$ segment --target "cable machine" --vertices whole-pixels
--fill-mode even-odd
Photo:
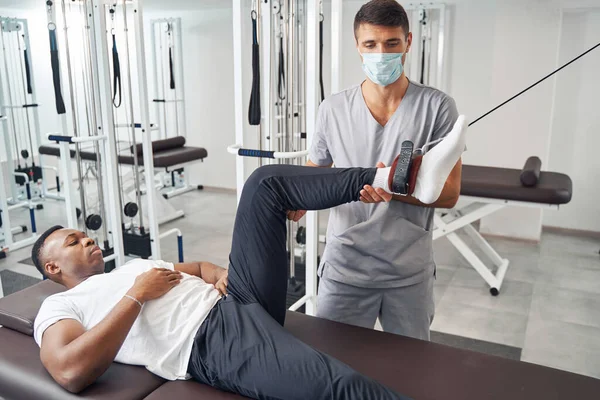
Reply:
[[[3,156],[9,177],[8,187],[10,196],[6,194],[4,168],[0,168],[0,172],[3,176],[0,180],[0,248],[0,257],[4,257],[6,250],[14,250],[31,244],[37,237],[35,210],[43,208],[39,201],[43,193],[42,186],[42,167],[36,164],[34,157],[39,134],[39,123],[33,78],[31,72],[31,55],[29,51],[29,37],[27,21],[23,19],[0,17],[0,122],[2,126],[0,130],[4,143],[4,152]],[[27,226],[12,227],[9,211],[24,208],[28,210],[32,236],[18,241],[12,236],[29,230]]]
[[[158,123],[159,139],[181,136],[187,139],[184,81],[182,33],[182,25],[181,18],[151,19],[151,42],[154,95],[152,101],[154,105],[155,117]],[[162,191],[163,197],[170,198],[194,190],[202,189],[202,185],[190,185],[189,176],[183,167],[169,173],[161,173]]]
[[[15,204],[9,205],[5,190],[5,174],[3,168],[0,167],[0,259],[5,258],[8,251],[15,250],[31,245],[37,238],[37,232],[34,213],[31,203],[27,201],[19,202]],[[29,209],[31,225],[31,230],[32,234],[28,237],[17,240],[15,235],[28,231],[28,227],[24,225],[14,226],[11,223],[10,211],[21,208],[25,207]],[[5,123],[8,118],[0,114],[0,122],[2,122],[0,130],[6,130],[6,125]],[[7,153],[11,149],[6,149]],[[2,294],[0,291],[0,298]],[[1,290],[1,281],[0,288]]]
[[[413,27],[413,39],[411,51],[406,63],[406,75],[412,80],[416,82],[443,90],[445,89],[444,62],[445,62],[446,10],[445,4],[441,3],[432,3],[428,4],[418,3],[409,3],[405,8],[410,22],[410,26]]]
[[[159,127],[160,139],[176,136],[187,136],[185,109],[185,100],[183,86],[184,81],[183,68],[182,35],[181,18],[170,18],[166,19],[151,19],[151,44],[152,48],[154,96],[152,101],[155,106],[155,111]]]
[[[61,115],[64,131],[73,134],[50,134],[48,140],[60,143],[61,155],[61,168],[65,174],[65,184],[68,226],[78,227],[70,157],[73,153],[77,168],[75,177],[79,184],[79,203],[85,231],[90,231],[104,244],[105,260],[115,259],[118,265],[124,263],[124,255],[160,259],[159,239],[177,233],[180,259],[183,259],[181,232],[176,228],[159,235],[155,204],[151,131],[153,127],[149,120],[143,40],[142,11],[138,1],[122,0],[103,0],[57,1],[47,0],[46,4],[48,15],[48,25],[57,112]],[[118,157],[125,144],[133,159],[132,173],[128,174]],[[94,154],[94,159],[84,161],[81,157],[83,146]],[[123,189],[132,185],[132,199],[128,198]],[[124,182],[127,175],[134,182]],[[68,89],[63,93],[63,81]],[[90,204],[90,196],[97,201]],[[59,35],[60,24],[64,35]],[[148,195],[142,200],[142,195],[147,191]],[[144,189],[143,180],[149,186]],[[61,71],[66,66],[66,75]]]
[[[266,163],[305,164],[319,102],[324,93],[318,90],[320,80],[318,76],[320,48],[320,30],[323,17],[321,0],[254,0],[250,10],[246,9],[240,0],[234,0],[234,58],[236,103],[236,144],[228,147],[228,152],[237,155],[237,173],[238,201],[246,176],[244,157],[257,157],[259,166]],[[288,284],[288,302],[295,300],[290,309],[295,310],[306,304],[306,313],[314,314],[314,299],[316,295],[316,213],[310,212],[307,218],[307,229],[297,230],[297,223],[288,222],[288,245],[290,276]],[[242,71],[249,63],[242,60],[241,45],[252,45],[252,78],[250,99],[243,99],[240,87],[247,85],[242,80]],[[256,150],[243,147],[247,136],[244,127],[244,118],[257,134]],[[296,268],[296,255],[300,255],[306,262],[306,277],[304,284],[297,279]],[[242,32],[243,20],[249,21],[250,32]]]
[[[70,2],[47,0],[46,5],[56,110],[60,117],[64,133],[48,134],[48,140],[58,142],[61,148],[61,169],[65,178],[64,184],[67,215],[67,227],[79,228],[77,213],[82,215],[83,229],[88,236],[95,238],[102,248],[107,270],[114,268],[114,259],[118,264],[123,262],[122,246],[114,211],[116,205],[112,194],[114,190],[113,181],[114,177],[113,164],[116,154],[112,149],[108,127],[105,120],[102,93],[103,83],[100,79],[100,62],[95,44],[97,32],[94,28],[94,21],[97,13],[91,1]],[[71,152],[70,143],[74,145],[74,156],[76,167],[76,180],[79,184],[79,196],[76,198],[71,165]],[[97,156],[94,164],[84,163],[80,154],[83,148],[91,148]],[[66,82],[67,91],[63,92],[63,83]],[[90,201],[90,192],[95,193],[91,197],[97,201]],[[64,54],[60,50],[59,45],[64,46]],[[66,75],[61,72],[64,66]],[[75,205],[79,199],[79,208]],[[71,23],[78,20],[79,24]]]
[[[31,182],[31,198],[37,200],[42,198],[61,199],[59,179],[56,168],[44,165],[41,156],[36,164],[35,158],[41,139],[36,87],[32,68],[33,62],[30,47],[28,23],[26,19],[0,17],[0,46],[2,50],[2,59],[0,63],[0,112],[10,118],[6,121],[4,140],[8,165],[12,165],[14,178],[9,180],[11,197],[7,198],[10,204],[27,198],[26,182]],[[56,182],[56,192],[48,190],[46,169],[54,171]],[[41,203],[37,208],[42,208]]]

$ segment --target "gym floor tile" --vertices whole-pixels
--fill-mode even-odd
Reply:
[[[562,288],[543,283],[539,283],[535,285],[534,294],[531,306],[530,318],[534,320],[538,319],[544,321],[555,321],[571,323],[599,328],[600,330],[600,296],[587,292]]]
[[[533,293],[533,284],[525,282],[515,281],[505,279],[498,296],[492,296],[489,291],[489,287],[476,271],[472,269],[459,268],[454,275],[444,295],[443,303],[449,302],[457,304],[470,305],[472,304],[478,307],[487,309],[493,312],[500,311],[504,311],[525,316],[529,315],[529,311]]]
[[[462,304],[447,300],[448,291],[446,292],[437,308],[434,320],[431,329],[436,331],[515,347],[522,348],[524,341],[528,316],[511,312],[499,310],[493,310],[473,304]]]
[[[539,263],[546,263],[550,272],[541,274],[539,282],[550,284],[554,286],[562,288],[588,292],[596,294],[600,294],[600,269],[591,269],[579,267],[575,259],[568,262],[562,259],[552,259],[546,258]]]
[[[532,317],[529,322],[526,335],[525,345],[522,352],[522,361],[534,363],[593,377],[600,378],[600,328],[558,321],[548,321]]]

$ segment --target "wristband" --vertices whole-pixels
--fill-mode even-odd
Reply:
[[[143,305],[139,300],[132,296],[126,294],[126,295],[123,296],[127,298],[128,298],[136,302],[140,307],[141,309]]]

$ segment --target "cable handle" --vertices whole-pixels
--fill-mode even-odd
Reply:
[[[291,152],[283,152],[271,151],[252,149],[248,149],[242,148],[242,146],[238,144],[230,145],[227,149],[228,153],[244,157],[266,158],[275,159],[287,159],[302,158],[308,156],[309,152],[308,150]]]

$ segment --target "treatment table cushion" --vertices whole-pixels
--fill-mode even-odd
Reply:
[[[348,325],[287,311],[285,327],[295,336],[309,345],[342,361],[364,375],[371,377],[402,394],[417,400],[525,400],[596,399],[600,389],[600,380],[532,364],[482,354],[400,336]],[[148,396],[146,400],[157,400],[169,398],[169,394],[177,394],[172,398],[183,399],[203,399],[212,400],[239,399],[240,396],[228,395],[196,382],[187,382],[184,388],[179,382],[168,382]]]
[[[541,172],[537,185],[532,187],[526,187],[522,185],[520,178],[522,170],[504,168],[463,165],[462,170],[461,195],[477,197],[557,205],[568,203],[571,199],[572,193],[572,182],[568,175],[552,172]]]
[[[359,372],[371,377],[403,394],[419,400],[474,400],[577,399],[597,399],[600,392],[600,380],[541,366],[487,355],[395,335],[347,325],[288,311],[285,326],[294,335],[311,346],[343,361]],[[166,382],[142,368],[115,363],[96,382],[76,397],[59,387],[44,369],[39,358],[39,350],[33,338],[7,328],[0,328],[0,396],[8,399],[66,399],[83,398],[106,399],[202,399],[209,400],[240,399],[240,396],[221,392],[196,382]],[[14,294],[0,300],[0,308],[16,317],[18,321],[33,320],[31,312],[39,307],[43,294],[62,289],[46,280],[29,288],[28,296],[13,298]],[[29,304],[15,307],[19,300]],[[26,310],[26,314],[19,315],[18,309]]]
[[[203,159],[207,157],[207,149],[196,147],[185,146],[176,148],[158,151],[153,153],[154,168],[164,168],[187,163]],[[60,157],[60,150],[59,146],[53,145],[44,145],[39,148],[39,154]],[[133,155],[120,154],[118,157],[119,164],[126,165],[134,165],[134,159]],[[96,155],[93,151],[82,150],[79,155],[83,160],[96,162]],[[138,165],[143,166],[144,164],[142,155],[138,159]],[[75,149],[70,149],[71,158],[75,158]]]
[[[58,400],[67,399],[104,399],[108,400],[125,399],[142,399],[164,383],[163,379],[149,372],[145,368],[113,363],[105,373],[92,385],[77,396],[66,391],[57,384],[41,364],[38,347],[33,338],[11,330],[7,328],[0,328],[0,396],[7,400],[28,399]]]
[[[32,337],[35,318],[44,300],[51,295],[66,290],[63,286],[49,280],[45,280],[37,284],[0,299],[0,325],[4,326]]]
[[[154,153],[166,150],[184,147],[186,142],[185,137],[181,136],[171,137],[173,138],[161,139],[152,141],[152,152]],[[135,147],[137,151],[138,156],[143,156],[143,143],[138,143]],[[131,153],[133,153],[134,147],[133,144],[130,148]]]

